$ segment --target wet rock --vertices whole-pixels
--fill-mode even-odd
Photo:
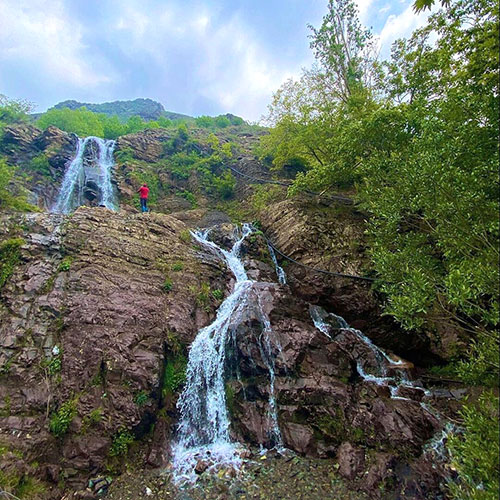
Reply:
[[[340,445],[337,454],[337,459],[339,466],[339,472],[345,479],[353,480],[360,471],[364,469],[365,459],[365,454],[363,450],[355,447],[350,442],[345,442]]]
[[[203,474],[208,468],[209,467],[209,463],[205,460],[201,459],[197,461],[195,468],[195,473],[199,475]]]
[[[149,214],[147,218],[137,214],[115,213],[105,209],[81,207],[69,217],[47,214],[31,214],[20,219],[25,229],[25,245],[22,250],[22,259],[8,283],[1,289],[2,307],[0,311],[0,364],[2,371],[0,389],[0,440],[23,453],[27,460],[43,462],[49,468],[43,473],[55,480],[60,471],[70,478],[75,489],[92,470],[102,470],[115,436],[125,429],[135,438],[148,430],[152,422],[149,416],[159,404],[162,392],[161,382],[167,361],[192,341],[199,327],[195,319],[199,308],[196,298],[201,282],[208,282],[215,288],[226,289],[226,276],[223,267],[214,261],[213,256],[194,248],[179,235],[187,228],[181,221],[164,215]],[[61,440],[49,432],[49,422],[66,403],[71,410],[72,418]],[[166,461],[158,445],[149,455],[148,463],[159,467]],[[158,425],[156,436],[163,447],[169,436],[169,426]],[[172,292],[165,292],[162,287],[168,274],[172,281]],[[175,408],[175,398],[164,400],[166,412]],[[0,240],[8,236],[8,225],[0,224]],[[183,272],[171,271],[174,262],[182,262]],[[203,311],[207,322],[215,305],[209,304],[209,312]],[[138,403],[137,395],[145,394],[149,401]]]
[[[377,452],[372,460],[372,462],[368,468],[360,484],[361,488],[366,491],[370,492],[376,489],[380,482],[384,480],[389,482],[394,479],[394,475],[393,468],[396,461],[395,457],[389,453],[383,453]]]

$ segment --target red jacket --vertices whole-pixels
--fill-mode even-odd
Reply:
[[[141,200],[142,199],[146,199],[148,198],[149,188],[144,186],[141,186],[138,191],[139,191]]]

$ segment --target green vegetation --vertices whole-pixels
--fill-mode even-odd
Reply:
[[[448,369],[468,383],[487,385],[498,384],[499,356],[497,327],[499,323],[498,170],[499,107],[498,48],[499,6],[495,0],[463,0],[439,2],[447,8],[431,16],[427,24],[408,39],[395,42],[390,60],[380,64],[376,59],[371,33],[360,25],[353,0],[330,0],[328,11],[320,28],[312,29],[311,46],[317,63],[297,81],[288,81],[275,93],[269,117],[275,128],[261,140],[260,158],[272,159],[273,167],[285,173],[294,165],[299,166],[290,194],[306,190],[333,192],[347,188],[354,195],[359,207],[369,215],[367,231],[369,255],[378,280],[375,287],[386,297],[385,313],[392,316],[407,330],[439,331],[453,327],[468,349],[457,346],[456,359]],[[482,450],[486,439],[498,451],[498,439],[489,438],[497,424],[485,416],[485,407],[480,405],[475,414],[467,413],[463,448],[456,439],[453,446],[460,482],[452,491],[456,498],[497,498],[486,491],[496,481],[498,472],[487,457],[482,468],[472,450]],[[416,11],[432,6],[435,0],[415,0]],[[483,486],[472,493],[472,484]],[[473,430],[481,421],[481,433]]]
[[[128,430],[124,429],[120,429],[115,435],[113,439],[109,454],[111,457],[118,456],[123,456],[127,454],[130,445],[134,442],[134,438],[132,434]]]
[[[49,424],[49,430],[57,437],[62,437],[67,431],[73,419],[76,415],[77,410],[76,407],[77,399],[71,400],[61,405],[61,407],[57,411],[52,414]]]
[[[84,416],[82,422],[82,426],[81,433],[84,434],[88,431],[89,428],[95,426],[100,422],[101,422],[104,414],[103,408],[97,408],[93,410],[88,414]]]
[[[10,99],[6,96],[0,93],[0,140],[2,136],[5,126],[28,121],[28,113],[33,109],[33,104],[25,100],[20,100]]]
[[[58,355],[49,360],[49,359],[43,361],[42,363],[42,367],[47,369],[48,374],[51,375],[55,375],[61,371],[62,367],[62,360],[60,356]]]
[[[35,209],[37,208],[27,203],[26,198],[23,194],[13,194],[13,192],[19,192],[18,188],[13,184],[16,168],[9,166],[5,160],[0,157],[0,211],[9,208],[16,210],[23,211],[37,210]]]
[[[185,382],[186,375],[187,360],[183,353],[179,353],[166,360],[163,379],[162,396],[163,398],[170,396],[179,390]]]
[[[467,404],[462,411],[465,431],[464,436],[458,433],[451,436],[449,440],[449,447],[452,457],[452,462],[458,473],[460,479],[458,483],[450,483],[449,487],[453,498],[464,500],[497,500],[500,494],[499,479],[500,472],[498,448],[499,439],[498,414],[498,398],[494,397],[492,393],[485,393],[480,398],[477,404]]]
[[[215,289],[214,291],[213,289],[211,293],[213,298],[218,301],[223,299],[224,295],[224,293],[219,289]]]
[[[11,238],[0,243],[0,289],[2,288],[12,275],[17,264],[20,262],[21,256],[20,248],[25,243],[23,239],[19,238]]]
[[[115,139],[120,136],[125,134],[138,132],[142,130],[164,127],[168,128],[172,126],[172,121],[164,119],[160,121],[145,121],[139,116],[133,116],[129,117],[126,123],[122,123],[117,116],[109,116],[103,113],[96,113],[83,107],[78,109],[60,108],[53,108],[42,114],[36,123],[38,127],[45,129],[51,126],[55,126],[67,132],[76,134],[80,136],[94,136]]]
[[[178,261],[179,262],[174,262],[171,267],[171,270],[174,272],[178,272],[183,270],[184,269],[184,265],[182,262]]]
[[[163,291],[168,293],[169,292],[171,291],[173,287],[173,280],[167,277],[164,282],[162,286]]]
[[[216,117],[212,117],[204,115],[196,118],[195,121],[196,125],[203,128],[214,129],[221,128],[225,128],[231,125],[235,125],[237,126],[242,125],[245,123],[243,119],[237,116],[229,114],[227,115],[220,115]]]
[[[147,392],[143,390],[140,390],[134,397],[134,403],[138,406],[144,406],[147,402],[149,400],[149,396]]]
[[[379,279],[378,288],[387,296],[386,313],[394,317],[408,330],[433,329],[437,323],[451,324],[471,339],[471,348],[461,372],[475,370],[475,378],[495,378],[499,368],[497,341],[494,330],[499,321],[498,294],[498,115],[498,4],[492,0],[458,1],[447,11],[432,16],[427,26],[415,32],[409,40],[400,40],[394,44],[391,61],[380,65],[373,56],[371,34],[359,24],[353,3],[349,0],[332,0],[320,29],[313,29],[311,46],[317,61],[315,68],[305,72],[299,82],[289,81],[275,94],[270,116],[276,127],[263,140],[263,152],[273,157],[274,168],[281,169],[299,157],[308,170],[297,174],[291,191],[355,188],[359,206],[371,215],[368,227],[369,253]],[[334,42],[345,27],[346,44]],[[434,44],[429,41],[437,32],[440,36]]]
[[[44,176],[51,176],[50,169],[50,165],[46,154],[42,153],[32,158],[30,162],[29,161],[28,170],[31,171],[36,172]]]
[[[283,187],[278,185],[262,184],[253,185],[253,189],[254,189],[251,200],[252,207],[257,211],[261,211],[268,207],[270,203],[285,199],[286,195],[286,189]]]
[[[66,272],[70,270],[72,261],[73,261],[73,257],[69,256],[66,256],[61,262],[58,267],[58,271],[61,272]]]
[[[186,229],[181,231],[179,236],[181,240],[185,243],[190,243],[192,238],[189,230]]]
[[[26,500],[33,500],[41,498],[46,491],[46,488],[42,482],[37,479],[25,474],[19,474],[19,472],[7,468],[4,470],[0,470],[0,490],[2,493],[7,492],[6,498],[13,494],[16,498]]]

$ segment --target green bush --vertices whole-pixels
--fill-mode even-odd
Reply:
[[[164,376],[162,392],[162,396],[165,397],[172,394],[180,389],[185,382],[186,376],[187,358],[181,353],[172,358],[167,360],[164,371]]]
[[[45,176],[50,176],[51,174],[50,169],[50,165],[47,156],[43,153],[42,153],[32,158],[28,165],[28,169],[35,172],[39,173]]]
[[[195,196],[192,192],[185,190],[181,191],[176,191],[176,195],[181,197],[185,199],[190,203],[193,208],[197,206],[197,201]]]
[[[219,289],[216,289],[212,291],[212,295],[214,299],[218,300],[222,300],[224,296],[223,292]]]
[[[171,291],[173,287],[173,283],[172,279],[168,278],[166,278],[162,286],[163,291],[168,293],[169,292]]]
[[[459,477],[458,482],[449,484],[449,488],[453,498],[459,500],[496,500],[500,497],[499,478],[499,432],[498,421],[499,413],[498,409],[499,399],[490,392],[486,392],[479,399],[477,404],[466,404],[461,412],[464,422],[465,432],[452,434],[449,439],[448,443],[453,465],[457,470]]]
[[[66,272],[70,270],[71,264],[73,260],[73,258],[69,256],[66,256],[61,262],[58,267],[58,271],[62,272]]]
[[[27,203],[25,195],[13,195],[10,188],[11,184],[15,187],[13,181],[16,168],[9,166],[3,158],[0,158],[0,209],[10,208],[21,211],[35,211],[39,209]]]
[[[228,171],[218,177],[214,177],[213,182],[216,190],[219,196],[224,200],[231,198],[233,196],[236,183],[236,178]]]
[[[144,406],[147,402],[149,398],[148,393],[142,390],[136,394],[134,398],[134,403],[138,406]]]
[[[286,189],[278,185],[261,184],[259,185],[253,185],[253,189],[254,189],[251,200],[252,206],[255,210],[259,211],[265,209],[272,203],[286,198]]]
[[[52,414],[49,424],[49,429],[56,437],[60,437],[64,435],[67,431],[73,419],[76,415],[76,400],[71,400],[61,405],[58,411]]]
[[[127,454],[129,447],[134,441],[134,437],[129,431],[125,429],[120,429],[115,435],[111,446],[109,455],[113,457],[114,456],[123,456]]]
[[[176,262],[172,264],[171,270],[174,272],[178,272],[183,270],[184,266],[185,265],[181,262]]]

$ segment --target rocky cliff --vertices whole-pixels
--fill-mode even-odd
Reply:
[[[298,470],[302,460],[323,459],[322,466],[359,498],[443,498],[446,472],[441,439],[447,416],[455,413],[465,392],[424,384],[419,366],[437,358],[439,351],[425,336],[409,336],[381,315],[381,303],[369,283],[314,272],[310,268],[356,275],[369,273],[363,239],[364,215],[350,207],[315,198],[287,199],[282,193],[257,205],[258,189],[244,177],[237,177],[233,201],[221,203],[208,192],[199,196],[197,208],[180,204],[179,187],[197,186],[197,172],[180,181],[159,167],[169,158],[165,145],[174,137],[170,131],[152,130],[119,139],[116,150],[130,154],[116,165],[115,177],[123,209],[117,212],[97,207],[81,207],[68,216],[46,213],[2,216],[0,227],[2,277],[0,293],[0,478],[8,491],[20,493],[29,483],[32,498],[57,498],[74,493],[78,498],[94,498],[132,460],[139,476],[148,468],[169,469],[172,441],[179,415],[175,404],[183,386],[189,348],[199,329],[212,323],[219,305],[232,289],[235,281],[218,253],[193,241],[189,229],[212,226],[211,239],[228,250],[234,242],[234,219],[257,216],[263,232],[256,231],[242,243],[241,257],[252,283],[249,305],[232,330],[236,342],[228,356],[226,397],[231,419],[231,437],[247,446],[248,467],[255,467],[259,448],[277,446],[269,404],[273,395],[282,444],[296,454]],[[42,133],[33,127],[7,129],[1,149],[20,165],[44,151],[52,168],[39,189],[28,182],[28,188],[41,197],[40,207],[48,207],[77,139],[52,128]],[[165,213],[139,214],[132,204],[138,168],[158,168]],[[271,179],[271,172],[253,156],[251,148],[257,138],[241,135],[240,150],[227,164],[254,178]],[[267,241],[295,260],[286,266],[287,284],[279,284]],[[262,311],[269,320],[270,344],[262,349]],[[202,477],[209,464],[199,463],[197,473]],[[167,478],[163,491],[176,493]],[[274,359],[271,391],[270,356]]]

